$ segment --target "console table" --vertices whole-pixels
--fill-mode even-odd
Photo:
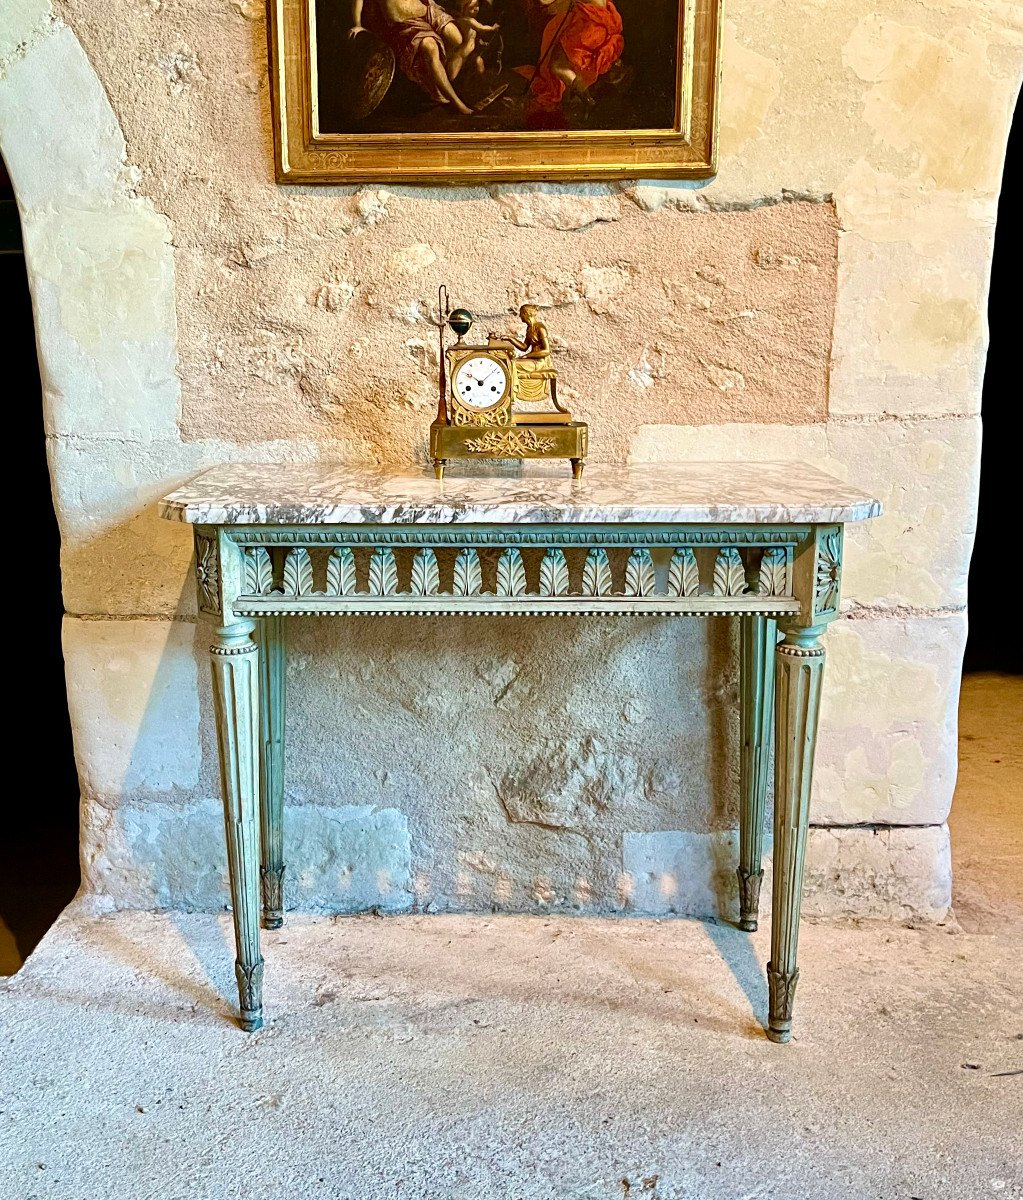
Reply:
[[[804,464],[697,463],[624,468],[590,466],[580,482],[546,464],[514,476],[433,479],[424,472],[395,473],[325,465],[232,465],[211,469],[162,500],[161,516],[193,525],[199,609],[218,620],[211,650],[242,1027],[253,1031],[262,1025],[261,907],[264,927],[279,928],[283,913],[283,772],[285,680],[282,620],[289,617],[447,615],[501,616],[620,615],[739,616],[741,623],[739,924],[756,929],[771,736],[775,739],[773,886],[768,1035],[776,1042],[789,1041],[797,973],[797,941],[812,769],[825,653],[820,637],[838,613],[844,524],[878,515],[878,501]]]

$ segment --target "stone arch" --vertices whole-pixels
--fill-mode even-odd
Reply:
[[[175,367],[174,265],[167,221],[136,193],[123,134],[97,75],[73,31],[51,15],[48,0],[15,0],[0,19],[0,148],[10,173],[20,211],[34,308],[47,437],[176,437],[178,389]]]

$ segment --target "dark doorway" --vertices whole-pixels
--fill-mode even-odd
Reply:
[[[18,784],[9,785],[0,848],[0,974],[13,973],[79,889],[79,789],[67,706],[61,639],[63,610],[59,564],[60,539],[51,499],[32,308],[22,248],[20,225],[10,180],[0,161],[0,294],[5,321],[2,375],[12,433],[10,441],[26,523],[31,522],[33,599],[9,619],[17,624],[8,633],[8,651],[13,669],[8,673],[11,720],[10,758],[19,761]]]
[[[994,590],[1008,585],[1008,578],[1014,574],[1016,552],[1004,518],[1010,509],[1010,490],[1018,482],[1021,466],[1019,431],[1023,422],[1020,411],[1019,284],[1020,255],[1018,234],[1015,228],[1015,208],[1023,181],[1023,106],[1017,106],[1008,143],[996,231],[988,309],[990,337],[982,400],[983,437],[978,522],[969,579],[970,625],[964,665],[965,670],[1023,673],[1023,646],[1010,621],[993,619],[990,601]]]

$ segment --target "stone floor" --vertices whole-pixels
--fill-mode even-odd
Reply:
[[[966,932],[994,932],[1015,928],[1017,936],[1023,935],[1023,675],[1014,676],[978,673],[964,676],[960,705],[959,775],[950,823],[953,856],[954,904],[956,918]]]
[[[296,919],[267,939],[269,1024],[257,1035],[243,1035],[229,1020],[234,990],[229,926],[213,916],[141,913],[99,917],[71,908],[16,976],[0,984],[0,1195],[11,1200],[159,1200],[441,1198],[695,1200],[742,1197],[889,1200],[1023,1196],[1023,990],[1019,963],[1023,950],[1023,794],[1019,736],[1023,682],[975,676],[964,692],[964,761],[954,824],[961,919],[930,929],[806,925],[795,1039],[785,1048],[764,1037],[766,930],[750,938],[727,926],[680,921],[443,917]]]

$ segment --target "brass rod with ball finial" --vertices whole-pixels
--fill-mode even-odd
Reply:
[[[446,423],[448,418],[446,397],[447,387],[445,350],[444,340],[446,327],[450,309],[448,293],[446,285],[441,284],[438,289],[439,364],[439,391],[437,421],[441,423]]]

